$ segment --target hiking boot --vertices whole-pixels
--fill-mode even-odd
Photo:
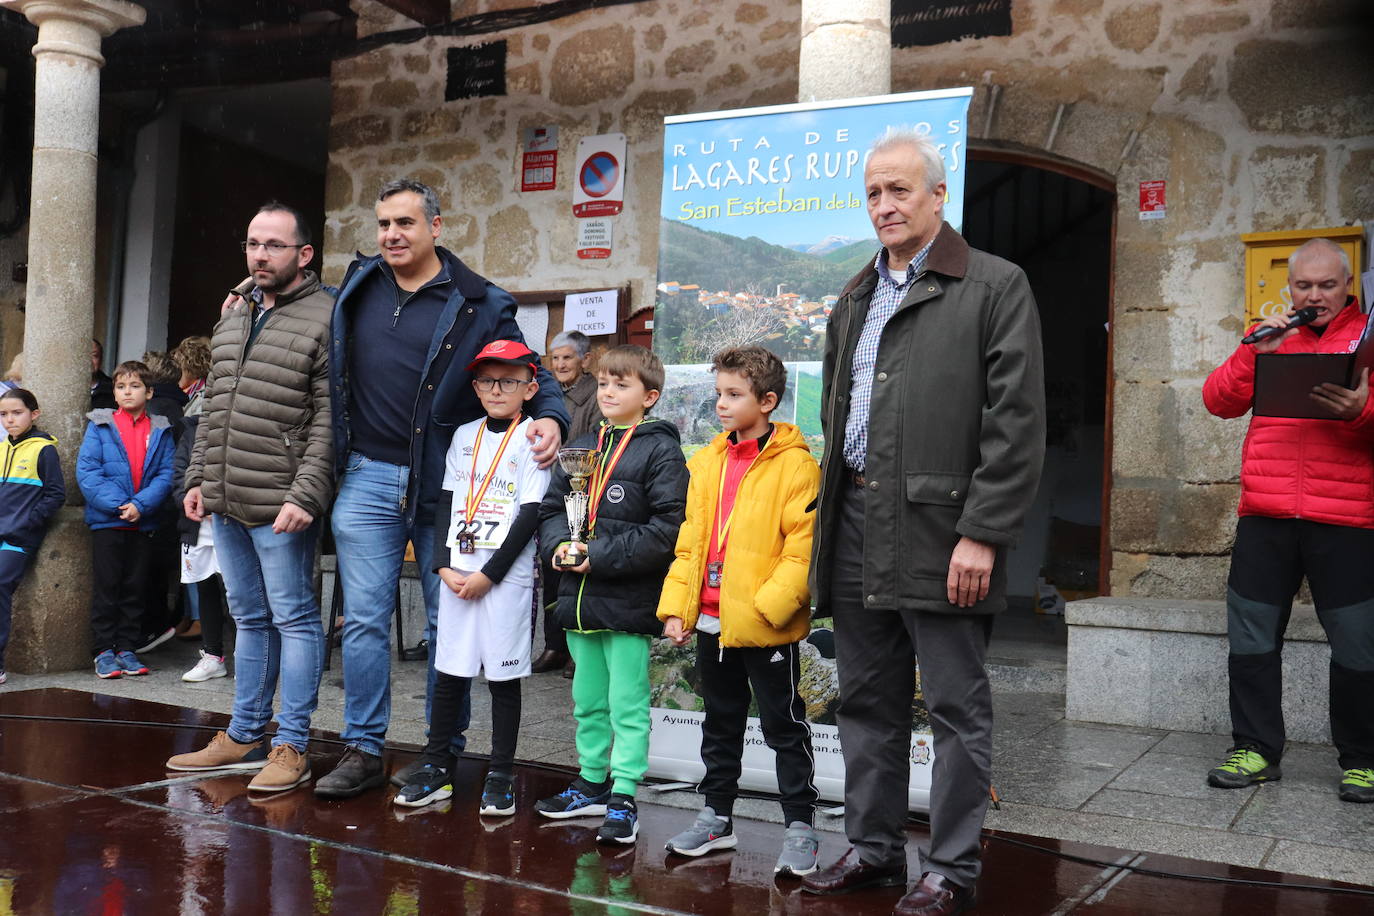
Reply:
[[[485,816],[506,816],[514,813],[516,806],[511,777],[496,773],[490,773],[486,778],[482,794],[479,814]]]
[[[131,650],[121,650],[115,654],[116,661],[124,675],[137,676],[149,674],[149,670]]]
[[[1339,787],[1339,798],[1344,801],[1359,803],[1374,803],[1374,768],[1352,768],[1345,770]]]
[[[424,763],[412,775],[405,785],[397,794],[393,800],[396,805],[404,807],[421,807],[451,798],[453,793],[450,772],[445,768],[429,763]]]
[[[613,794],[608,802],[605,819],[597,834],[598,842],[609,843],[631,844],[635,842],[638,831],[637,808],[633,798],[620,794]]]
[[[386,779],[381,756],[370,754],[350,746],[344,752],[339,762],[331,772],[315,781],[314,791],[317,796],[328,798],[351,798],[370,788],[383,785]]]
[[[311,774],[307,756],[289,744],[284,743],[274,746],[268,755],[266,765],[248,785],[249,791],[275,792],[286,791],[309,781]]]
[[[1253,748],[1248,746],[1237,746],[1230,751],[1225,762],[1209,771],[1207,775],[1208,784],[1214,787],[1231,789],[1245,787],[1258,782],[1280,780],[1281,770],[1277,764],[1271,764]]]
[[[594,786],[578,775],[567,788],[557,795],[537,801],[534,809],[543,816],[558,819],[604,815],[608,812],[606,805],[610,798],[610,788],[609,781],[603,783],[599,786]]]
[[[113,679],[121,677],[123,673],[113,651],[108,649],[98,654],[94,660],[95,669],[97,676],[103,679]]]
[[[665,848],[668,852],[686,856],[696,857],[717,849],[731,849],[737,846],[737,837],[733,834],[732,823],[729,819],[718,817],[712,807],[706,806],[698,814],[694,822],[687,828],[667,841]]]
[[[209,654],[203,650],[199,650],[200,659],[194,667],[182,675],[182,680],[186,682],[203,682],[215,678],[225,677],[228,673],[223,658]]]
[[[816,871],[819,846],[819,840],[813,826],[800,821],[794,821],[786,828],[782,850],[775,866],[775,874],[802,877]]]
[[[199,751],[173,756],[166,763],[166,769],[181,772],[197,772],[219,770],[260,770],[267,764],[268,754],[261,740],[241,744],[229,737],[225,731],[218,731],[206,747]]]

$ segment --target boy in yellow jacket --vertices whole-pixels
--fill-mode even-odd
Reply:
[[[707,774],[698,787],[707,803],[692,825],[666,843],[668,852],[692,857],[738,845],[731,823],[752,686],[765,739],[774,752],[787,835],[774,872],[799,876],[815,871],[818,841],[812,825],[816,793],[810,730],[799,690],[799,643],[808,633],[810,604],[807,580],[820,469],[796,426],[769,422],[786,386],[786,370],[778,356],[760,346],[724,350],[714,358],[718,415],[725,431],[691,458],[686,517],[657,610],[667,637],[682,646],[696,633],[699,691],[705,704],[701,753]]]

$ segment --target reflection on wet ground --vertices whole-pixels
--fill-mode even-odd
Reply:
[[[275,796],[249,796],[246,775],[189,776],[164,773],[165,758],[200,746],[227,720],[220,714],[58,688],[0,694],[0,916],[12,914],[401,914],[802,913],[813,915],[889,913],[900,894],[876,890],[833,899],[803,895],[796,880],[774,880],[772,868],[783,830],[779,825],[738,819],[739,849],[695,859],[665,858],[663,842],[682,826],[686,811],[656,804],[642,792],[640,837],[633,847],[598,847],[594,838],[599,819],[553,822],[534,815],[530,803],[565,786],[571,774],[559,768],[523,764],[516,775],[519,811],[503,820],[477,817],[484,759],[464,759],[452,801],[415,811],[394,807],[389,787],[346,801],[320,801],[305,787]],[[1374,896],[1343,885],[1252,869],[988,831],[978,913],[1356,914],[1374,911]],[[325,773],[340,747],[332,734],[315,733],[314,772]],[[404,766],[413,754],[399,748],[388,752],[387,767]],[[843,852],[837,837],[826,833],[823,862]],[[923,827],[913,824],[910,852],[913,876]]]

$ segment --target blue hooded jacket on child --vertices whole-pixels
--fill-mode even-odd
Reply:
[[[114,409],[96,409],[87,415],[89,421],[77,460],[77,480],[86,501],[85,520],[90,529],[129,528],[129,523],[120,518],[118,507],[132,501],[141,514],[137,529],[147,532],[157,528],[157,510],[168,497],[172,489],[174,443],[170,424],[166,417],[149,413],[150,431],[140,489],[135,493],[128,455],[114,421]]]

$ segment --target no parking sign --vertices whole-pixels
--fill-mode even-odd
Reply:
[[[582,138],[578,143],[573,194],[573,212],[575,217],[585,218],[618,214],[622,210],[626,154],[626,139],[623,134],[617,133]]]

